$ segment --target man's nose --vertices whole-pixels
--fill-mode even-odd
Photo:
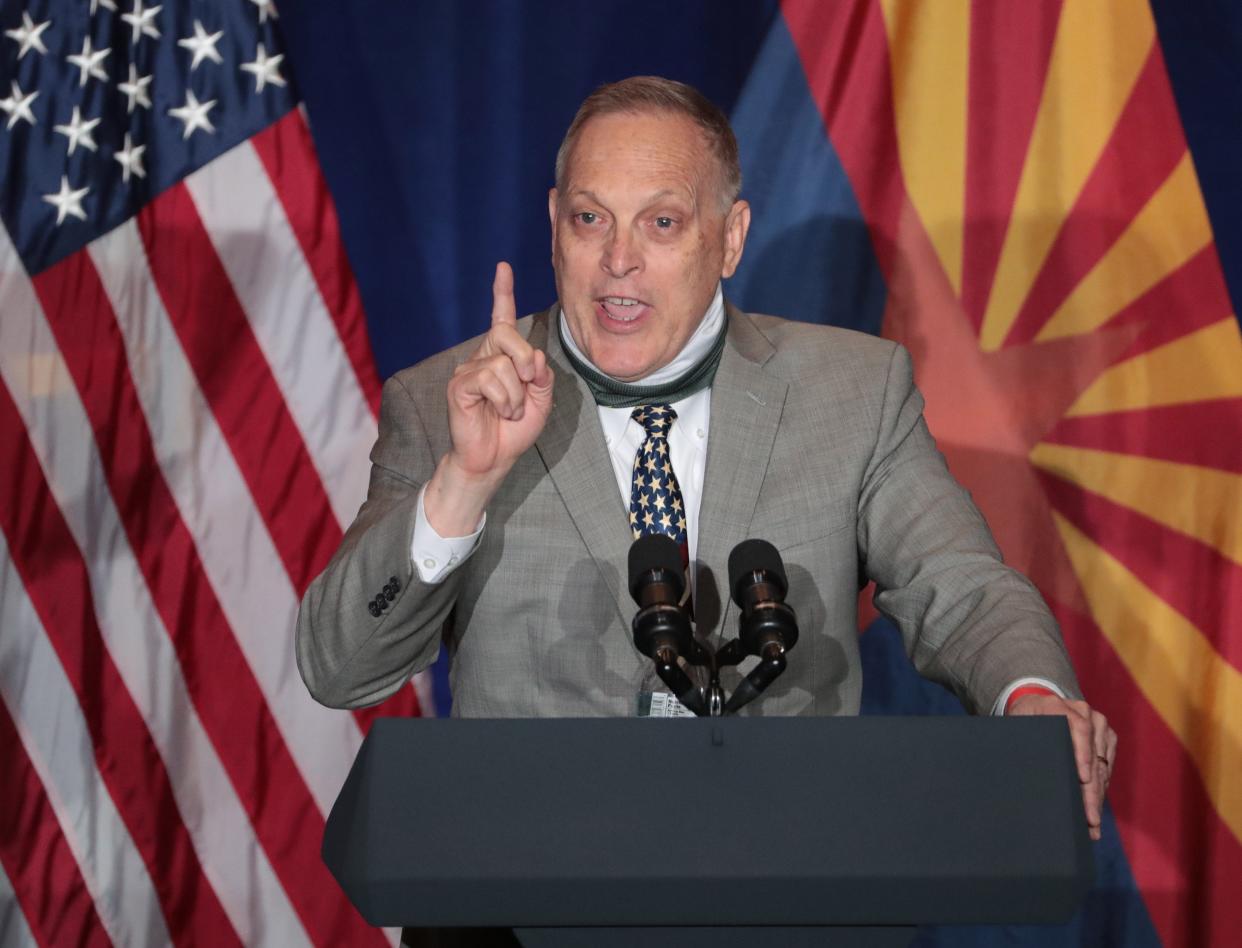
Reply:
[[[626,276],[640,269],[642,265],[641,254],[631,234],[626,229],[616,229],[605,246],[600,266],[611,276],[618,278]]]

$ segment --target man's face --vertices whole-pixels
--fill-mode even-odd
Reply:
[[[642,114],[610,114],[590,119],[582,128],[567,163],[563,194],[552,188],[548,201],[553,233],[553,262],[559,299],[575,342],[594,364],[610,376],[627,381],[640,379],[671,362],[694,332],[705,313],[720,278],[732,275],[740,259],[749,221],[749,208],[742,200],[723,210],[718,166],[701,130],[689,119],[674,113],[653,112]]]

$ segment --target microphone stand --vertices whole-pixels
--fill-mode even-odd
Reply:
[[[743,609],[739,617],[740,634],[715,651],[691,632],[689,619],[679,607],[649,606],[634,617],[635,646],[651,657],[658,675],[682,704],[696,715],[715,717],[733,714],[759,696],[787,669],[786,653],[797,641],[798,631],[793,610],[782,601],[763,600]],[[720,669],[738,665],[750,655],[758,656],[759,662],[741,681],[731,696],[727,696],[720,680]],[[708,668],[709,682],[705,688],[694,685],[678,660],[683,656],[688,664]]]

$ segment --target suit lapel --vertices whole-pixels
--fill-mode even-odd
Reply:
[[[705,634],[717,628],[728,603],[727,557],[733,546],[748,536],[788,390],[787,383],[766,373],[763,366],[775,351],[745,314],[728,304],[729,335],[712,388],[708,452],[699,521],[696,611],[699,629]],[[627,591],[627,556],[633,538],[615,486],[615,478],[592,395],[565,358],[555,327],[556,306],[535,319],[530,336],[531,345],[545,350],[556,376],[553,410],[535,445],[574,523],[611,593],[624,625],[635,610]]]
[[[565,359],[555,326],[558,307],[554,307],[535,320],[530,337],[533,346],[544,349],[556,376],[552,411],[535,445],[574,523],[613,597],[623,624],[627,625],[634,608],[626,588],[628,552],[632,539],[626,512],[622,507],[596,407],[588,388]]]
[[[752,534],[752,521],[788,391],[788,383],[765,372],[764,365],[775,350],[744,313],[728,305],[729,334],[712,389],[708,452],[699,518],[697,555],[696,612],[700,633],[706,635],[719,628],[719,622],[727,616],[729,600],[727,562],[732,547]]]

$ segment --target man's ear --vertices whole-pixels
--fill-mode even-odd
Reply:
[[[725,244],[721,278],[732,277],[741,259],[750,222],[750,208],[748,202],[741,200],[735,201],[726,218],[725,225]]]
[[[548,208],[553,248],[555,251],[556,230],[558,214],[558,190],[554,187],[549,189],[548,200]]]

